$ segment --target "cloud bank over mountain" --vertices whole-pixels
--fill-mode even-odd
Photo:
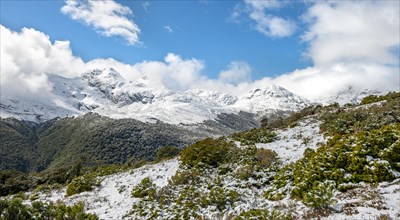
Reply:
[[[251,81],[251,66],[245,61],[233,61],[223,70],[219,73],[219,77],[215,79],[208,78],[204,72],[207,64],[203,61],[195,58],[183,58],[177,54],[172,53],[166,54],[162,61],[144,61],[133,64],[125,64],[112,58],[104,59],[96,59],[86,62],[74,54],[71,49],[69,41],[51,41],[49,36],[42,32],[31,28],[23,28],[19,33],[1,25],[1,93],[7,95],[44,95],[51,90],[51,86],[47,78],[49,74],[55,74],[66,77],[77,77],[82,73],[90,70],[111,67],[118,71],[127,81],[134,81],[144,77],[148,79],[153,87],[164,87],[175,90],[184,90],[199,88],[226,92],[236,95],[242,95],[250,89],[273,83],[282,86],[295,93],[310,99],[316,99],[345,89],[350,86],[358,90],[382,88],[399,90],[399,35],[399,2],[338,2],[332,3],[318,2],[311,5],[302,17],[308,28],[301,36],[301,40],[309,45],[308,51],[304,51],[304,55],[312,60],[314,65],[304,69],[298,69],[278,76],[274,78],[268,77]]]

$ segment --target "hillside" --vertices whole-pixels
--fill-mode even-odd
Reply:
[[[98,172],[74,178],[67,186],[56,189],[51,186],[42,187],[32,192],[14,197],[22,197],[28,204],[32,201],[52,202],[61,201],[68,205],[76,204],[79,200],[83,202],[86,212],[95,214],[101,219],[176,219],[181,218],[200,219],[398,219],[400,215],[400,93],[391,93],[383,97],[370,96],[362,100],[361,105],[347,105],[343,107],[336,105],[308,107],[285,119],[264,121],[262,128],[258,128],[215,139],[208,138],[195,143],[184,149],[178,158],[148,165],[137,169],[102,175]],[[6,208],[3,215],[10,211]]]
[[[181,148],[205,137],[204,135],[197,133],[172,125],[162,123],[152,124],[145,123],[132,119],[123,119],[117,120],[105,117],[95,114],[88,114],[82,117],[58,119],[39,124],[21,121],[14,119],[1,119],[0,134],[0,139],[2,143],[0,149],[0,170],[11,169],[15,169],[26,172],[31,171],[41,171],[49,167],[59,167],[70,166],[77,160],[84,160],[86,165],[91,166],[98,164],[121,164],[125,163],[130,159],[138,160],[142,159],[151,161],[154,157],[157,149],[164,146],[175,146]]]

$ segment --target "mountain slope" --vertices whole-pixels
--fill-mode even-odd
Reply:
[[[399,93],[393,93],[381,98],[371,97],[363,101],[364,105],[343,107],[335,105],[307,108],[288,118],[280,124],[270,124],[268,128],[259,128],[235,134],[229,137],[214,139],[205,139],[185,148],[177,159],[169,160],[121,173],[96,177],[101,183],[92,190],[65,197],[67,189],[74,184],[69,184],[67,188],[47,191],[36,191],[27,195],[42,201],[53,201],[60,200],[70,205],[80,201],[84,201],[87,212],[97,214],[100,219],[108,219],[112,213],[119,218],[124,217],[128,219],[174,219],[182,217],[190,219],[202,218],[211,219],[357,219],[397,219],[400,214],[400,150],[400,98]]]
[[[77,160],[84,158],[86,166],[92,166],[96,164],[121,164],[127,162],[128,159],[141,160],[150,160],[154,159],[157,148],[165,146],[175,146],[181,148],[192,143],[197,140],[206,137],[204,134],[196,133],[186,129],[172,125],[161,123],[151,124],[145,123],[132,119],[113,119],[90,113],[83,116],[75,118],[67,118],[49,121],[45,123],[38,124],[21,121],[14,119],[1,119],[0,124],[0,139],[2,143],[0,147],[0,170],[11,169],[15,169],[26,172],[29,171],[41,171],[49,167],[66,167],[70,166]]]
[[[83,73],[81,77],[73,78],[65,78],[55,75],[50,75],[49,80],[53,85],[51,93],[44,98],[10,97],[1,96],[0,107],[0,117],[15,117],[20,119],[39,122],[58,117],[64,117],[74,115],[81,115],[88,112],[94,112],[114,118],[133,118],[145,122],[161,121],[172,124],[193,124],[200,123],[206,120],[215,120],[220,113],[235,114],[241,111],[261,115],[275,110],[296,111],[310,104],[306,99],[297,96],[281,87],[271,85],[250,91],[241,97],[237,97],[224,93],[199,89],[184,91],[175,91],[164,88],[155,88],[151,86],[149,81],[144,77],[135,82],[129,82],[123,79],[113,68],[101,70],[95,70]]]

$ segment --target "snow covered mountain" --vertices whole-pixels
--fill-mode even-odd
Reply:
[[[174,91],[167,88],[153,88],[145,77],[133,82],[126,81],[118,72],[111,68],[100,70],[95,70],[87,72],[76,78],[66,78],[56,75],[50,75],[49,80],[52,84],[52,90],[50,95],[40,98],[12,97],[2,96],[0,104],[0,117],[14,117],[31,121],[43,121],[58,117],[64,117],[74,115],[81,115],[91,111],[113,118],[132,118],[147,122],[161,121],[173,124],[192,124],[215,119],[222,113],[231,113],[236,114],[243,111],[261,116],[266,113],[277,110],[290,111],[298,110],[310,104],[309,101],[292,93],[281,87],[273,85],[267,85],[263,88],[253,89],[243,96],[237,97],[229,94],[213,91],[198,89],[183,91]]]
[[[336,102],[340,104],[341,105],[348,103],[356,104],[360,103],[362,99],[370,95],[374,95],[379,96],[384,95],[391,91],[388,89],[384,88],[377,90],[379,89],[370,89],[358,90],[351,86],[348,86],[348,87],[342,90],[341,90],[336,93],[326,97],[323,97],[319,98],[318,102],[323,103],[332,103]]]

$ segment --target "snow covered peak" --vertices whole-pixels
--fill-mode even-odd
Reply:
[[[238,99],[238,98],[229,94],[224,93],[216,91],[207,90],[203,89],[192,89],[194,90],[189,90],[188,93],[190,93],[196,96],[203,98],[212,100],[217,102],[221,104],[222,105],[231,105],[235,103]]]
[[[372,89],[374,90],[368,89],[360,90],[355,88],[351,86],[339,91],[336,93],[329,96],[319,98],[318,100],[320,103],[324,103],[324,104],[337,102],[341,105],[348,103],[356,104],[360,103],[362,99],[370,95],[383,95],[391,91],[389,89],[383,88],[379,90],[377,89]]]
[[[271,84],[272,85],[268,85],[262,88],[258,88],[250,90],[249,92],[241,97],[241,99],[251,99],[259,97],[266,97],[264,96],[279,98],[283,98],[292,97],[296,95],[287,90],[282,87]]]
[[[311,103],[306,99],[299,96],[287,90],[282,87],[270,84],[262,88],[251,89],[247,94],[240,97],[238,103],[237,101],[235,105],[245,111],[261,114],[269,110],[297,111],[305,107]]]
[[[118,85],[123,84],[125,80],[122,77],[119,73],[112,68],[106,68],[102,70],[96,69],[88,72],[82,73],[81,78],[85,81],[91,86],[97,86],[102,85],[103,87],[106,85],[111,87],[114,88]]]

